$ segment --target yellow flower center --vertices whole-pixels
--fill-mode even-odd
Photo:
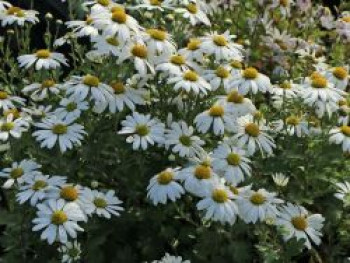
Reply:
[[[23,169],[19,167],[17,168],[12,169],[10,173],[10,177],[14,179],[20,178],[24,173]]]
[[[350,126],[344,125],[340,127],[340,131],[345,135],[348,137],[350,137]]]
[[[284,81],[281,85],[280,83],[280,88],[287,90],[292,88],[292,86],[290,82],[285,81],[285,83]]]
[[[195,50],[199,49],[201,42],[199,39],[194,38],[190,39],[190,40],[187,45],[187,49],[192,50],[192,51]]]
[[[254,114],[254,119],[257,120],[262,120],[264,116],[262,112],[260,111],[255,111]]]
[[[250,198],[251,203],[257,206],[261,205],[265,203],[266,199],[261,193],[257,192],[255,192]]]
[[[343,80],[347,77],[348,73],[345,68],[341,67],[336,67],[335,69],[334,67],[333,74],[333,75],[337,78],[341,80]]]
[[[16,119],[20,117],[20,113],[15,107],[14,109],[10,109],[4,112],[3,115],[6,117],[10,115],[11,114],[13,115],[14,119]]]
[[[230,65],[234,68],[238,69],[242,69],[243,66],[241,62],[236,60],[232,60],[234,61],[231,61]]]
[[[93,202],[96,207],[99,208],[103,208],[107,207],[107,201],[105,199],[97,197],[98,198],[95,198]]]
[[[228,201],[229,197],[228,199],[228,194],[225,190],[221,189],[215,189],[212,194],[212,198],[215,202],[219,203],[223,203],[227,201]]]
[[[245,132],[249,135],[253,137],[258,137],[260,133],[260,130],[258,125],[254,123],[250,123],[245,126]]]
[[[340,107],[344,106],[348,106],[348,102],[345,100],[340,100],[339,99],[338,104]]]
[[[68,218],[67,214],[63,211],[59,210],[55,211],[54,211],[51,217],[51,222],[56,225],[61,225],[65,223],[68,219]]]
[[[145,135],[149,134],[150,131],[148,126],[147,125],[139,124],[138,126],[137,124],[135,131],[136,129],[136,133],[140,136],[147,136]]]
[[[293,224],[294,228],[300,231],[304,231],[308,226],[308,222],[305,216],[301,215],[303,216],[296,216],[291,219],[291,223]]]
[[[116,94],[121,94],[125,93],[125,89],[126,91],[124,84],[121,82],[113,82],[112,81],[111,86]]]
[[[197,73],[191,70],[189,70],[185,72],[183,76],[184,79],[188,81],[194,82],[198,80],[199,77]]]
[[[170,183],[173,179],[173,173],[169,171],[164,171],[160,173],[159,173],[157,177],[157,179],[158,183],[162,185],[166,185]]]
[[[244,96],[242,96],[242,95],[238,93],[239,92],[235,90],[231,92],[227,95],[227,101],[233,103],[237,104],[241,104],[243,102],[244,98]]]
[[[224,110],[223,106],[219,105],[215,105],[211,107],[209,111],[209,115],[213,117],[222,117],[224,114]]]
[[[228,42],[225,36],[223,35],[215,35],[213,38],[213,42],[218,46],[227,46],[228,44]]]
[[[280,0],[280,5],[284,7],[287,7],[289,3],[289,0]]]
[[[8,98],[8,93],[4,91],[0,91],[0,100],[4,100]]]
[[[177,65],[181,65],[185,64],[185,58],[183,56],[179,55],[172,55],[170,59],[170,62]]]
[[[236,195],[240,194],[239,193],[238,187],[237,189],[235,186],[231,185],[229,187],[232,193],[234,193]]]
[[[286,123],[293,126],[297,126],[300,122],[300,118],[299,118],[295,116],[290,116],[286,118]]]
[[[36,52],[36,57],[38,57],[40,59],[46,59],[50,57],[51,53],[48,49],[41,49]]]
[[[94,20],[90,17],[92,16],[87,16],[85,22],[87,25],[91,25],[93,22]]]
[[[57,124],[52,127],[52,132],[57,135],[67,134],[65,133],[67,133],[67,129],[68,129],[66,125],[62,124]]]
[[[326,88],[328,83],[327,79],[324,77],[319,77],[312,79],[312,83],[311,84],[313,88],[320,89]]]
[[[25,16],[25,12],[20,8],[18,7],[12,6],[7,9],[7,14],[9,15],[13,15],[19,17],[23,17]]]
[[[115,47],[119,46],[120,43],[119,42],[115,37],[108,37],[105,39],[108,44]]]
[[[127,14],[126,16],[125,10],[121,9],[113,11],[112,16],[112,20],[117,23],[122,24],[124,24],[125,23],[127,19]]]
[[[60,192],[60,197],[66,200],[67,201],[75,201],[78,197],[78,193],[77,189],[73,186],[65,186],[67,187],[63,187]]]
[[[147,49],[145,45],[139,44],[135,44],[132,48],[131,52],[133,55],[133,56],[141,58],[146,58],[147,56]]]
[[[259,73],[256,69],[252,67],[249,67],[245,69],[242,74],[245,79],[256,79]]]
[[[167,33],[165,31],[157,29],[148,29],[146,32],[154,39],[161,41],[164,41],[166,39],[167,35]]]
[[[150,4],[154,6],[160,6],[162,2],[163,1],[157,0],[150,0]]]
[[[16,125],[12,122],[5,122],[7,123],[3,123],[0,128],[1,131],[7,132],[12,130],[15,126]]]
[[[321,77],[322,78],[323,77],[322,74],[321,74],[318,72],[314,71],[310,76],[311,81],[312,80],[316,78],[320,78]]]
[[[350,23],[350,16],[346,16],[346,17],[341,18],[342,21],[348,23]]]
[[[72,112],[77,109],[77,104],[75,102],[71,102],[66,105],[66,109],[68,112]]]
[[[275,42],[281,49],[282,50],[287,50],[288,48],[287,44],[282,40],[280,39],[276,39]]]
[[[186,6],[186,7],[189,12],[193,14],[196,14],[198,11],[197,5],[193,3],[191,3]]]
[[[41,85],[41,87],[42,89],[47,88],[53,87],[56,83],[51,79],[46,79],[48,80],[44,80]]]
[[[219,77],[224,79],[225,78],[229,77],[229,73],[230,75],[229,71],[224,67],[220,66],[216,69],[216,75]]]
[[[183,135],[179,137],[179,142],[180,140],[181,144],[188,147],[189,145],[190,147],[192,143],[191,138],[190,136]]]
[[[211,176],[211,170],[210,166],[202,165],[198,165],[195,169],[194,174],[196,178],[200,180],[205,179],[209,179]]]
[[[228,164],[232,165],[233,166],[237,166],[241,163],[241,159],[240,155],[239,155],[235,153],[231,153],[227,156],[226,160],[227,159]]]
[[[88,74],[85,76],[84,76],[83,80],[83,84],[84,84],[91,87],[98,87],[98,86],[100,82],[99,78],[95,76]]]
[[[110,4],[110,0],[99,0],[97,1],[98,3],[99,4],[106,7],[107,6]]]
[[[47,186],[47,182],[46,182],[42,180],[39,180],[35,181],[35,182],[32,187],[32,190],[37,191],[38,191],[46,187]]]

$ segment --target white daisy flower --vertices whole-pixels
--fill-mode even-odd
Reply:
[[[61,243],[68,243],[68,236],[72,238],[77,238],[77,231],[85,231],[78,224],[79,221],[85,221],[85,216],[78,205],[74,203],[67,203],[62,200],[47,200],[49,201],[46,203],[36,205],[38,209],[37,213],[37,217],[32,220],[34,225],[32,229],[33,231],[37,231],[45,229],[41,235],[41,240],[47,240],[49,244],[53,244],[54,241],[57,241]]]
[[[148,147],[148,144],[154,145],[154,143],[163,144],[164,142],[164,133],[165,125],[155,118],[151,118],[151,115],[147,115],[141,114],[137,112],[133,112],[133,114],[126,117],[126,120],[123,120],[121,123],[123,127],[121,131],[118,132],[118,134],[132,134],[127,140],[128,143],[133,143],[133,149],[136,150],[141,148],[145,151]]]
[[[269,9],[273,10],[277,10],[278,9],[280,11],[281,15],[285,17],[289,17],[291,14],[291,6],[295,4],[293,0],[272,0],[272,2],[270,6],[269,4]]]
[[[346,181],[343,183],[336,183],[337,188],[337,193],[334,194],[334,196],[338,199],[342,201],[347,205],[348,204],[350,204],[350,183]]]
[[[19,189],[19,192],[16,194],[17,200],[21,205],[29,200],[31,206],[35,206],[38,202],[46,198],[47,194],[47,191],[53,188],[57,188],[61,185],[65,183],[66,179],[65,177],[58,176],[54,176],[50,177],[49,175],[44,175],[38,172],[34,172],[29,175],[23,178],[23,182]]]
[[[214,104],[210,109],[203,112],[197,115],[194,121],[196,125],[198,131],[202,133],[206,133],[211,127],[215,135],[223,135],[226,129],[227,130],[232,130],[233,128],[234,117],[232,113],[228,110],[226,106],[223,106],[219,104]]]
[[[83,187],[79,185],[69,184],[62,184],[57,188],[49,189],[47,192],[46,198],[44,199],[52,200],[50,199],[57,200],[61,199],[67,202],[74,202],[78,204],[81,208],[84,213],[85,210],[82,201]]]
[[[240,94],[245,95],[249,93],[256,94],[259,92],[263,93],[270,92],[272,87],[270,81],[270,80],[267,76],[263,74],[258,72],[255,68],[251,67],[249,67],[241,71],[241,75],[239,77],[232,79],[231,84],[230,82],[231,89],[229,90],[233,90],[237,89]]]
[[[170,34],[166,31],[154,28],[148,28],[143,35],[143,39],[146,44],[148,49],[151,56],[166,56],[166,57],[176,52],[176,45]]]
[[[220,96],[218,97],[219,99],[217,103],[220,105],[225,105],[227,109],[230,113],[236,117],[240,117],[248,114],[252,114],[257,111],[255,106],[250,99],[246,98],[242,95],[237,92],[239,91],[234,90],[230,92],[225,96]]]
[[[0,109],[3,109],[3,111],[8,111],[8,110],[16,108],[17,104],[19,106],[21,106],[25,105],[25,99],[24,99],[20,97],[10,95],[8,92],[4,91],[0,91]]]
[[[98,77],[93,75],[88,74],[82,77],[78,76],[74,76],[63,85],[66,91],[66,95],[75,97],[80,100],[84,100],[88,97],[92,101],[94,102],[94,110],[99,113],[103,111],[108,105],[109,101],[113,99],[113,91],[111,87],[104,83],[102,83]]]
[[[284,82],[278,85],[273,86],[271,90],[273,105],[275,108],[280,109],[284,103],[288,100],[296,99],[299,95],[301,91],[300,86],[290,81],[284,81]]]
[[[161,0],[141,0],[137,1],[138,4],[134,6],[130,7],[127,8],[131,10],[136,10],[144,8],[150,11],[158,10],[162,12],[164,11],[164,8],[171,8],[171,7],[167,5]]]
[[[198,73],[192,70],[187,70],[180,75],[168,78],[168,83],[171,84],[175,84],[174,86],[174,90],[179,91],[179,90],[183,90],[189,93],[192,92],[196,94],[203,93],[203,94],[207,94],[207,92],[211,90],[211,88],[210,84],[205,81]]]
[[[11,137],[17,138],[17,139],[21,137],[22,133],[28,130],[29,126],[29,125],[28,121],[24,118],[15,118],[14,114],[10,114],[0,119],[0,140],[5,141],[6,141]]]
[[[88,188],[84,188],[82,194],[81,200],[84,208],[84,212],[88,215],[96,214],[100,217],[111,218],[111,215],[119,216],[121,211],[125,210],[119,205],[123,203],[119,198],[115,196],[115,192],[113,190],[109,190],[107,193],[103,193],[96,190],[92,190]]]
[[[74,145],[81,145],[81,141],[86,133],[83,126],[79,124],[74,123],[75,119],[61,119],[56,116],[51,116],[42,120],[40,123],[33,124],[40,129],[32,134],[38,142],[42,142],[40,146],[50,149],[54,147],[57,142],[61,152],[64,153],[67,149],[72,149]]]
[[[147,188],[148,194],[147,192],[147,197],[152,201],[153,205],[157,205],[159,203],[166,204],[168,199],[174,202],[182,196],[185,192],[182,186],[176,181],[178,178],[178,169],[167,168],[167,169],[159,173],[151,178],[149,184]]]
[[[40,49],[33,54],[23,55],[18,57],[17,59],[20,67],[24,67],[27,69],[34,65],[36,70],[47,69],[55,69],[61,67],[61,64],[68,66],[67,61],[63,54],[55,52],[51,52],[50,50],[46,49]]]
[[[272,175],[272,178],[275,184],[280,187],[284,187],[288,184],[289,180],[289,177],[288,177],[281,173],[276,173]]]
[[[22,89],[22,93],[26,95],[30,94],[30,97],[35,101],[41,101],[49,97],[49,94],[53,94],[55,95],[59,94],[60,90],[60,85],[56,83],[53,79],[47,79],[39,83],[33,83],[27,86],[26,86]]]
[[[218,89],[221,85],[223,86],[225,90],[229,90],[229,84],[232,78],[229,67],[222,66],[218,66],[215,70],[205,70],[203,73],[203,78],[208,81],[214,91]]]
[[[141,88],[133,87],[129,81],[125,84],[122,82],[118,81],[114,81],[110,83],[111,88],[112,88],[114,93],[114,97],[109,102],[109,108],[110,112],[114,113],[118,111],[119,112],[123,111],[124,107],[124,106],[128,108],[133,111],[135,110],[135,106],[138,105],[145,105],[145,99],[147,92],[145,89]]]
[[[251,115],[247,115],[237,119],[236,134],[232,138],[237,141],[238,147],[247,147],[247,151],[249,155],[253,155],[259,148],[262,153],[266,152],[268,155],[272,155],[273,150],[276,146],[272,138],[265,132],[270,129],[261,122],[258,123],[254,122],[254,117]]]
[[[61,245],[58,249],[58,250],[62,255],[61,263],[72,263],[77,262],[81,257],[81,252],[82,254],[80,242],[79,244],[76,239],[72,242],[69,242],[69,241],[66,243]]]
[[[276,198],[277,193],[269,193],[264,189],[260,189],[257,191],[252,190],[249,188],[239,194],[240,199],[239,197],[236,201],[239,209],[240,216],[243,221],[247,223],[255,223],[259,221],[263,222],[267,220],[274,220],[279,213],[276,205],[283,203],[283,200]]]
[[[178,122],[172,122],[170,129],[166,132],[165,137],[165,144],[166,148],[173,146],[172,150],[174,153],[178,153],[180,157],[191,157],[195,156],[198,152],[202,150],[202,147],[205,143],[200,137],[193,135],[195,129],[191,126],[188,126],[186,122],[182,121]]]
[[[174,12],[181,13],[184,18],[189,20],[191,25],[195,25],[201,23],[202,23],[207,26],[209,26],[211,25],[210,21],[207,16],[200,7],[200,6],[193,2],[189,2],[185,8],[176,8]]]
[[[68,28],[73,29],[73,32],[77,38],[82,37],[91,36],[89,37],[97,36],[98,34],[98,29],[96,28],[92,25],[93,21],[94,21],[92,17],[88,16],[87,16],[85,20],[86,21],[69,21],[64,24],[66,24]]]
[[[53,114],[52,110],[52,106],[50,105],[46,106],[44,105],[40,105],[34,104],[27,108],[22,108],[23,112],[27,113],[28,114],[32,117],[37,118],[39,117],[40,119],[46,117],[47,117]]]
[[[157,65],[155,69],[158,71],[166,72],[168,75],[173,76],[181,75],[186,71],[190,69],[190,63],[186,60],[186,56],[185,56],[178,54],[173,54],[173,55],[165,57],[161,57],[162,59],[158,61],[157,60]]]
[[[29,176],[33,173],[38,172],[38,169],[42,166],[31,160],[25,159],[20,162],[13,162],[10,168],[4,168],[0,173],[0,178],[2,178],[7,179],[5,183],[4,182],[3,187],[7,189],[12,187],[14,184],[17,185],[21,185],[24,181],[25,176]]]
[[[188,260],[184,260],[183,262],[182,257],[178,256],[175,256],[169,255],[167,252],[164,257],[160,260],[154,261],[151,263],[190,263],[190,261]]]
[[[98,35],[91,38],[91,42],[93,43],[94,51],[101,55],[110,55],[119,56],[123,45],[119,39],[115,36],[102,36]]]
[[[80,98],[80,97],[71,96],[71,97],[62,99],[59,104],[60,106],[52,113],[55,115],[60,119],[66,120],[79,118],[83,110],[84,111],[85,111],[89,109],[89,104],[85,100]]]
[[[349,82],[349,71],[348,67],[333,67],[335,68],[331,68],[325,75],[330,82],[334,84],[335,88],[342,90],[345,90]]]
[[[188,42],[185,48],[180,49],[178,52],[178,53],[184,57],[185,57],[190,61],[200,63],[202,63],[204,58],[204,52],[201,48],[202,41],[200,39],[196,38],[191,38]]]
[[[233,58],[229,64],[229,65],[231,69],[230,68],[230,73],[233,78],[239,77],[241,74],[242,69],[243,67],[243,63],[239,60],[234,60]]]
[[[291,115],[285,119],[286,128],[287,134],[291,136],[296,135],[297,137],[301,137],[309,135],[308,122],[301,117],[295,115]]]
[[[343,126],[332,128],[329,133],[330,136],[329,141],[331,143],[337,144],[341,144],[343,152],[350,152],[350,126],[346,125],[343,125]]]
[[[212,161],[212,166],[214,170],[217,174],[223,174],[223,176],[228,183],[236,185],[244,180],[246,176],[251,176],[250,160],[247,156],[245,151],[238,147],[236,147],[228,142],[224,142],[216,148],[214,150],[212,156],[213,160]]]
[[[236,60],[241,61],[243,57],[242,52],[242,46],[231,41],[235,36],[229,34],[229,31],[224,32],[226,33],[220,34],[215,32],[208,35],[202,38],[202,42],[200,46],[201,50],[206,54],[214,56],[216,61],[225,61]]]
[[[1,11],[0,14],[0,18],[2,27],[15,24],[19,26],[24,26],[25,23],[35,24],[40,21],[39,20],[36,16],[40,13],[39,12],[32,10],[24,10],[19,7],[9,5],[7,9]]]
[[[131,38],[132,34],[139,35],[140,27],[138,23],[134,18],[127,14],[122,6],[114,6],[109,10],[99,8],[95,10],[93,8],[92,11],[91,16],[93,20],[93,25],[97,28],[103,30],[103,35],[112,36],[116,36],[124,43]]]
[[[311,245],[310,240],[314,242],[318,246],[321,242],[321,238],[322,234],[320,231],[323,226],[324,218],[319,214],[309,215],[308,211],[304,207],[295,205],[289,203],[283,207],[277,219],[276,224],[282,228],[283,237],[286,241],[294,237],[298,240],[303,239],[305,240],[305,246],[311,250]]]
[[[155,73],[153,65],[150,62],[151,54],[150,54],[147,46],[141,42],[135,42],[131,41],[126,44],[123,48],[121,52],[121,54],[117,62],[117,64],[122,64],[125,60],[129,60],[133,61],[135,69],[137,70],[140,75],[147,75],[148,70],[151,74]]]
[[[203,199],[198,202],[196,206],[198,210],[205,210],[205,214],[204,219],[210,219],[214,221],[218,221],[223,224],[228,222],[231,226],[235,223],[238,213],[238,209],[236,204],[234,201],[235,197],[231,190],[219,179],[217,177],[211,184],[207,185]]]

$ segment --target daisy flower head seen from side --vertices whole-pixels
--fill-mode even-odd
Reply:
[[[66,178],[59,176],[54,176],[50,177],[49,175],[44,175],[38,172],[35,172],[23,178],[24,180],[22,184],[19,189],[19,191],[16,195],[18,203],[22,204],[29,201],[30,205],[34,206],[40,201],[46,198],[48,191],[58,187],[66,182]]]
[[[202,150],[202,146],[206,143],[198,137],[194,135],[194,129],[192,126],[188,126],[186,122],[182,121],[176,122],[171,123],[170,128],[166,131],[165,138],[165,144],[166,148],[172,147],[172,151],[179,154],[180,157],[191,157],[195,156],[198,152]]]
[[[287,80],[278,85],[274,85],[271,90],[273,105],[275,108],[280,109],[285,102],[288,101],[298,98],[299,94],[300,94],[301,90],[299,85]]]
[[[220,65],[216,69],[212,70],[205,70],[203,74],[203,78],[208,81],[211,86],[213,91],[217,90],[221,85],[226,91],[229,87],[229,84],[231,80],[232,76],[231,76],[229,67]]]
[[[276,146],[272,137],[266,133],[270,129],[261,122],[257,123],[252,115],[247,115],[238,118],[237,121],[236,134],[232,138],[237,141],[237,145],[240,147],[246,147],[248,155],[253,155],[259,149],[263,155],[265,153],[270,156],[273,152],[273,150]]]
[[[252,190],[249,188],[240,193],[237,202],[238,207],[241,218],[244,222],[249,223],[263,222],[267,220],[275,220],[279,212],[277,206],[283,203],[284,201],[280,199],[276,198],[277,193],[272,193],[268,192],[264,189],[260,189],[257,191]]]
[[[149,52],[152,57],[157,56],[164,56],[168,57],[171,53],[172,54],[176,52],[176,45],[170,34],[166,31],[162,29],[154,28],[149,28],[144,31],[143,36],[144,37],[142,37],[148,48]]]
[[[147,188],[148,194],[147,192],[147,197],[152,201],[153,205],[162,204],[166,204],[169,199],[174,202],[182,196],[185,192],[183,188],[176,180],[178,180],[178,168],[173,169],[168,167],[167,169],[157,174],[151,178],[149,184]]]
[[[117,36],[98,35],[91,38],[91,42],[93,43],[94,50],[97,54],[102,55],[112,55],[118,57],[119,57],[121,51],[123,47],[123,43],[119,40]]]
[[[48,244],[52,244],[56,241],[64,244],[68,242],[68,237],[75,239],[77,236],[77,232],[85,231],[77,223],[85,220],[85,216],[78,205],[74,203],[67,203],[62,200],[48,200],[47,203],[37,204],[37,217],[32,220],[34,225],[32,229],[33,231],[37,231],[44,230],[41,234],[41,240],[47,240]]]
[[[38,172],[38,169],[42,167],[34,161],[26,159],[25,159],[20,162],[13,162],[11,166],[12,167],[2,169],[0,173],[0,178],[2,178],[6,179],[6,181],[3,185],[4,189],[10,188],[14,185],[20,185],[24,182],[24,178],[31,175],[33,173]]]
[[[75,145],[80,146],[84,136],[86,133],[83,126],[74,122],[75,120],[74,118],[68,119],[61,119],[56,116],[50,116],[45,118],[40,122],[34,124],[38,129],[32,134],[40,144],[41,147],[51,149],[57,144],[58,144],[61,152],[63,153],[69,149],[72,149]]]
[[[25,10],[19,7],[10,5],[5,9],[0,11],[0,15],[1,25],[4,27],[8,25],[17,25],[21,27],[25,25],[25,23],[34,24],[38,23],[39,19],[37,18],[38,12],[34,10]]]
[[[25,104],[25,99],[24,99],[20,97],[9,94],[7,91],[0,90],[0,109],[3,109],[3,111],[7,111],[11,109],[17,108],[17,106],[24,106]]]
[[[94,22],[93,18],[91,16],[87,16],[85,20],[81,21],[69,21],[65,23],[69,29],[73,29],[73,33],[74,33],[76,37],[81,38],[79,37],[84,37],[88,36],[90,37],[97,36],[98,34],[98,29],[93,26],[93,22]]]
[[[133,144],[133,149],[135,150],[139,149],[146,150],[149,144],[153,146],[156,142],[161,145],[164,143],[164,137],[165,125],[155,118],[152,118],[151,115],[147,115],[141,114],[137,112],[132,112],[134,114],[126,116],[126,119],[121,122],[123,128],[117,134],[122,134],[131,135],[127,138],[127,142]]]
[[[23,55],[18,57],[17,59],[19,63],[19,66],[27,69],[33,66],[34,66],[36,70],[46,69],[46,70],[59,68],[62,66],[60,65],[68,66],[67,60],[62,53],[52,52],[48,49],[39,49],[33,54]]]
[[[288,183],[290,178],[282,173],[276,173],[272,175],[273,182],[279,187],[283,187],[287,186]]]
[[[283,237],[286,242],[287,241],[294,237],[298,240],[303,239],[305,240],[305,246],[309,249],[311,249],[311,240],[318,246],[321,242],[321,238],[322,234],[321,231],[325,219],[319,214],[314,214],[310,215],[304,207],[295,205],[288,203],[287,205],[283,206],[278,217],[276,221],[276,225],[280,226]]]
[[[257,94],[259,92],[263,93],[270,92],[271,92],[272,86],[271,87],[270,79],[265,75],[259,72],[256,68],[252,67],[248,67],[248,68],[242,70],[240,76],[236,78],[232,79],[231,84],[230,82],[231,89],[229,90],[233,90],[237,89],[240,94],[245,95],[249,93],[253,94]]]
[[[210,21],[205,13],[199,5],[194,2],[190,2],[190,0],[187,5],[184,7],[177,8],[176,7],[175,12],[182,14],[182,15],[184,18],[189,20],[191,25],[193,26],[194,25],[202,23],[207,26],[209,26],[211,25]]]
[[[72,242],[68,241],[67,243],[61,245],[58,249],[58,251],[62,254],[62,258],[61,259],[62,263],[72,263],[78,261],[81,257],[81,252],[82,254],[80,242],[79,244],[76,239]]]
[[[104,193],[96,190],[92,190],[88,188],[84,188],[82,192],[81,201],[82,199],[82,206],[84,211],[87,215],[91,215],[95,214],[100,217],[103,217],[109,219],[112,215],[116,216],[120,216],[120,211],[122,211],[125,209],[121,206],[122,202],[115,194],[114,190],[109,190],[108,192]]]
[[[202,42],[200,47],[203,52],[208,55],[213,55],[217,62],[224,61],[236,60],[241,61],[243,57],[242,53],[243,49],[241,45],[233,42],[232,40],[235,36],[229,34],[229,30],[222,34],[216,32],[212,33],[202,38]]]
[[[218,178],[217,178],[211,182],[211,184],[207,185],[207,189],[205,189],[206,194],[204,195],[203,199],[198,202],[196,206],[198,210],[204,210],[205,213],[204,216],[205,219],[209,219],[214,221],[218,221],[223,224],[226,223],[233,225],[239,212],[237,206],[235,202],[235,196],[229,188]]]
[[[339,89],[344,91],[346,88],[349,82],[349,70],[348,66],[344,67],[336,67],[332,68],[326,72],[325,76],[330,82],[334,84],[335,87]]]
[[[334,195],[336,198],[344,202],[345,205],[350,205],[350,183],[346,181],[342,183],[336,183],[337,191]]]
[[[187,60],[185,55],[175,54],[173,54],[166,57],[162,57],[156,61],[156,71],[160,71],[165,73],[172,77],[176,76],[181,75],[186,71],[190,69],[190,64]]]
[[[241,182],[243,182],[246,176],[251,176],[250,160],[247,156],[246,152],[242,149],[233,145],[233,144],[226,141],[214,149],[212,156],[213,160],[212,161],[212,165],[214,170],[218,175],[222,174],[226,181],[230,184],[236,185]]]
[[[227,110],[231,113],[236,117],[240,117],[248,114],[252,114],[257,111],[255,106],[250,99],[247,98],[242,95],[236,90],[232,90],[224,97],[220,97],[219,101],[218,99],[218,104],[226,105]]]
[[[60,85],[57,83],[52,79],[46,79],[39,83],[33,83],[24,87],[21,92],[26,95],[30,95],[31,99],[35,101],[41,101],[47,98],[51,95],[55,95],[59,94],[60,90]]]
[[[198,38],[191,38],[187,43],[186,47],[183,48],[178,51],[179,54],[185,57],[189,60],[195,63],[202,63],[204,58],[204,53],[202,49],[201,48],[202,40]]]
[[[287,134],[291,136],[296,135],[297,137],[301,137],[309,135],[308,122],[301,116],[293,115],[289,115],[285,120]]]
[[[333,128],[330,130],[329,135],[330,135],[329,142],[332,143],[340,145],[342,145],[342,148],[343,152],[350,152],[350,126],[348,125],[341,125],[343,126]]]
[[[165,256],[161,258],[162,259],[156,261],[152,261],[152,263],[190,263],[190,261],[188,260],[183,260],[182,257],[178,256],[173,256],[167,253],[165,253]]]

